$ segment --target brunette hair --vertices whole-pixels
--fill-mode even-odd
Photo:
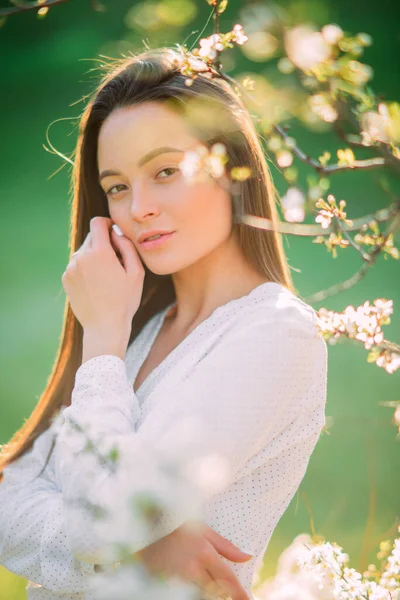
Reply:
[[[71,255],[80,248],[90,229],[90,219],[95,216],[110,217],[106,195],[98,182],[97,149],[99,131],[104,121],[115,109],[150,101],[165,103],[188,121],[199,140],[208,147],[217,141],[225,144],[229,160],[226,167],[228,173],[234,167],[248,166],[253,175],[240,183],[239,206],[232,200],[234,230],[246,259],[260,274],[296,293],[279,233],[249,226],[240,222],[241,212],[266,218],[275,223],[279,220],[276,204],[278,199],[258,135],[249,112],[232,86],[221,78],[201,73],[187,86],[187,76],[181,73],[182,54],[178,50],[162,47],[114,60],[106,66],[105,72],[81,115],[77,144],[75,148],[71,184],[72,206],[70,221],[70,241]],[[29,450],[36,438],[50,426],[53,418],[62,406],[70,404],[76,371],[81,366],[83,330],[66,299],[61,337],[56,358],[45,388],[31,415],[8,443],[2,446],[0,456],[0,478],[5,467]],[[133,318],[129,344],[133,341],[145,324],[159,311],[176,299],[171,275],[156,275],[146,268],[141,305]]]

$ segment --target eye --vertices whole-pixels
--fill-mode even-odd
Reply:
[[[106,193],[106,195],[113,195],[119,192],[112,192],[113,189],[120,187],[127,187],[122,184],[118,184],[116,185],[111,187]],[[161,172],[171,171],[175,172],[179,170],[179,169],[172,167],[168,167],[163,169],[157,173],[157,177]],[[164,177],[161,177],[161,179],[168,178],[168,176]]]
[[[176,168],[170,167],[166,167],[168,168],[165,168],[158,172],[157,175],[158,175],[163,172],[167,171],[171,171],[171,170],[175,172],[175,171],[179,170]],[[163,177],[161,178],[166,178],[164,177]]]
[[[116,185],[111,187],[106,193],[107,195],[112,194],[113,194],[112,190],[115,188],[122,187],[126,187],[122,185],[124,184],[118,184]],[[114,192],[117,193],[119,192]]]

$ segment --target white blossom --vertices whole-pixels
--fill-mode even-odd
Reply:
[[[301,190],[295,187],[289,187],[284,195],[281,200],[284,212],[284,217],[286,221],[291,222],[300,222],[304,221],[305,215],[305,211],[304,207],[305,203],[305,199],[304,195]]]
[[[328,59],[331,54],[331,47],[322,34],[305,25],[300,25],[288,30],[285,34],[285,46],[288,57],[297,67],[304,70],[308,70],[314,68],[320,63]]]
[[[221,38],[220,34],[213,34],[207,38],[200,39],[200,48],[199,53],[198,51],[199,56],[207,58],[211,60],[215,59],[217,55],[217,51],[221,51],[224,49],[224,45],[221,42]]]

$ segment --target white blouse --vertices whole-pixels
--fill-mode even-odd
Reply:
[[[195,419],[200,425],[193,434],[195,444],[206,452],[221,453],[229,466],[229,477],[221,491],[200,498],[203,521],[254,558],[243,563],[236,563],[222,557],[235,573],[251,597],[252,580],[261,563],[273,531],[297,490],[306,472],[310,458],[324,426],[327,385],[327,345],[316,328],[317,315],[314,309],[277,282],[266,282],[253,289],[249,294],[220,306],[191,332],[147,377],[134,394],[133,383],[173,303],[153,316],[128,349],[124,361],[114,355],[95,356],[78,367],[70,406],[62,412],[99,435],[106,434],[110,437],[132,436],[151,447],[182,418]],[[55,433],[47,430],[36,439],[32,449],[4,469],[4,481],[0,485],[0,563],[15,574],[28,578],[27,600],[96,600],[89,590],[89,576],[96,575],[95,564],[101,564],[102,544],[86,514],[70,507],[69,503],[84,476],[79,460],[72,461],[68,439],[61,426],[56,445],[46,469],[39,475]],[[164,515],[153,537],[138,539],[137,551],[171,532],[186,520],[184,514]],[[96,488],[100,495],[113,493],[100,464],[96,473]]]

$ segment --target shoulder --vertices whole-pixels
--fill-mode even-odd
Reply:
[[[318,326],[318,315],[315,309],[285,287],[281,286],[272,292],[267,289],[261,289],[247,299],[231,324],[224,341],[221,340],[220,352],[237,358],[237,369],[246,369],[254,381],[253,390],[258,388],[263,380],[271,391],[275,385],[277,395],[286,392],[290,394],[296,389],[300,395],[306,388],[308,396],[312,387],[319,391],[311,399],[317,398],[325,403],[327,379],[328,361],[327,345]]]
[[[277,284],[273,286],[261,286],[244,298],[232,315],[230,330],[233,335],[240,332],[254,334],[258,331],[268,338],[282,338],[282,340],[290,338],[318,339],[325,344],[318,327],[318,315],[315,309],[282,285]]]

